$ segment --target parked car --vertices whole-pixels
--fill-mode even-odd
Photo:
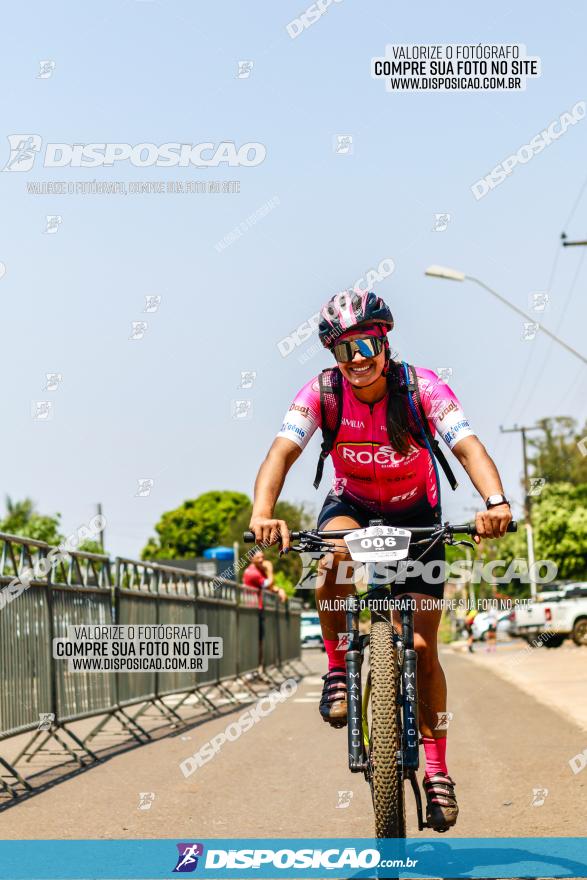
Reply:
[[[548,634],[548,638],[543,639],[545,647],[560,647],[568,636],[578,645],[587,645],[587,582],[564,584],[560,590],[539,594],[536,601],[515,608],[515,633],[530,643],[535,638]]]
[[[475,641],[485,641],[489,628],[493,621],[497,620],[496,631],[497,635],[510,635],[513,622],[513,610],[505,610],[497,612],[497,616],[491,612],[480,612],[474,617],[472,625],[472,633]]]
[[[311,647],[321,647],[324,651],[323,641],[318,613],[314,611],[309,611],[301,613],[301,619],[300,634],[302,647],[310,648]]]

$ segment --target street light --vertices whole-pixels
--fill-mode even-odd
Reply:
[[[464,281],[467,276],[463,272],[450,268],[436,265],[432,265],[426,269],[425,274],[428,276],[442,278],[449,280]]]
[[[545,327],[534,320],[534,318],[523,311],[480,280],[472,276],[467,275],[461,271],[452,268],[435,265],[432,265],[425,270],[426,276],[450,280],[459,281],[470,280],[482,287],[507,306],[528,321],[536,326],[537,330],[541,330],[545,334],[551,338],[587,365],[587,358],[569,345]]]

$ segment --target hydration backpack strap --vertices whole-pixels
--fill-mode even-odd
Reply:
[[[342,389],[341,374],[338,368],[330,368],[322,371],[318,377],[320,397],[321,421],[323,438],[314,481],[314,488],[318,489],[323,475],[324,462],[332,450],[339,430],[342,417]]]
[[[428,446],[429,450],[438,461],[453,491],[457,488],[458,483],[452,470],[438,442],[431,432],[426,414],[423,407],[415,367],[404,362],[404,369],[406,377],[408,393],[408,397],[414,415],[420,424]],[[416,403],[414,406],[414,399]]]

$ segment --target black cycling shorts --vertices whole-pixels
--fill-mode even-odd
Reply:
[[[323,530],[327,522],[335,517],[346,516],[355,520],[361,528],[367,527],[371,519],[382,518],[385,524],[402,528],[437,525],[442,521],[440,508],[432,508],[428,503],[420,504],[401,514],[380,515],[344,497],[330,493],[326,497],[317,521],[317,529]],[[445,546],[442,539],[429,549],[423,544],[410,551],[410,558],[420,558],[433,579],[433,583],[428,582],[424,575],[411,574],[406,577],[404,582],[396,584],[392,590],[392,595],[397,596],[408,593],[419,593],[442,600],[444,592],[444,581],[439,579],[440,567],[431,563],[445,563]]]

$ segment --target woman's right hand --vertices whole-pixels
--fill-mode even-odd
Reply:
[[[248,527],[255,535],[255,539],[256,543],[264,543],[266,546],[280,542],[284,551],[289,549],[290,542],[289,535],[289,530],[286,522],[282,520],[260,516],[253,516]]]

